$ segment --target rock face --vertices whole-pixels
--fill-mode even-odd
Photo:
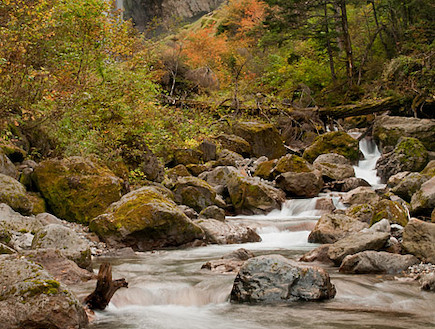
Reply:
[[[323,180],[321,176],[320,172],[315,171],[311,172],[304,172],[300,173],[292,172],[287,172],[280,175],[276,178],[276,182],[277,186],[286,192],[288,196],[297,197],[304,197],[309,198],[317,196],[321,190],[323,186]]]
[[[432,211],[435,207],[435,176],[429,180],[422,184],[419,190],[412,196],[411,201],[411,210],[414,215],[423,214],[430,216]]]
[[[329,299],[334,297],[336,292],[333,284],[331,284],[328,273],[323,269],[312,267],[302,267],[280,255],[268,255],[248,259],[241,268],[234,282],[230,298],[232,302],[243,303],[285,303],[297,301],[309,301]]]
[[[256,157],[265,156],[270,159],[274,159],[279,158],[285,154],[286,152],[282,139],[277,129],[273,125],[256,122],[238,122],[233,128],[234,134],[243,138],[251,145],[252,151],[252,155]]]
[[[158,18],[164,21],[169,21],[171,18],[178,17],[186,19],[196,18],[210,12],[219,6],[224,0],[144,0],[124,0],[123,4],[125,9],[124,18],[128,19],[132,18],[134,23],[139,30],[144,30],[147,24],[151,23],[154,18]]]
[[[251,242],[260,242],[261,238],[254,230],[248,227],[241,225],[237,225],[228,221],[221,221],[210,218],[206,219],[199,219],[194,222],[203,229],[206,235],[206,239],[209,243],[220,244],[237,244]]]
[[[435,120],[406,117],[378,116],[376,120],[373,129],[373,135],[376,142],[382,149],[386,146],[395,146],[399,139],[404,136],[418,138],[428,150],[435,151],[435,145],[433,141],[435,140]]]
[[[392,152],[383,154],[376,163],[377,175],[381,177],[386,181],[392,176],[400,172],[408,171],[417,172],[423,170],[428,162],[428,153],[426,149],[418,139],[406,137],[400,139]]]
[[[61,160],[48,160],[41,162],[34,172],[34,179],[37,187],[55,215],[60,218],[85,224],[89,223],[89,220],[102,213],[111,203],[120,199],[122,187],[121,180],[112,173],[106,166],[102,165],[95,159],[79,157],[72,157]]]
[[[352,255],[346,256],[341,265],[339,271],[343,273],[354,274],[382,273],[391,274],[397,274],[405,270],[410,266],[414,265],[420,262],[415,256],[394,254],[386,252],[369,251],[365,251]]]
[[[3,174],[11,177],[15,179],[18,179],[19,174],[13,163],[10,160],[3,152],[0,148],[0,174]]]
[[[32,242],[32,249],[45,249],[52,248],[60,250],[65,256],[73,261],[83,268],[92,270],[90,246],[87,240],[81,237],[73,230],[67,227],[57,224],[51,224],[46,226],[37,232]]]
[[[260,214],[269,212],[272,210],[281,208],[281,204],[285,201],[285,193],[269,184],[256,178],[246,177],[237,174],[233,174],[228,182],[228,191],[236,213],[241,214]]]
[[[41,266],[21,258],[17,259],[12,257],[2,256],[0,259],[0,280],[3,289],[0,290],[0,316],[2,328],[14,329],[27,328],[79,329],[87,327],[88,319],[84,309],[81,304],[64,285],[53,279]]]
[[[390,233],[378,232],[360,232],[348,236],[338,241],[331,245],[328,251],[328,256],[336,265],[340,265],[344,258],[348,255],[352,255],[356,253],[368,250],[378,250],[382,249],[390,237]]]
[[[5,203],[15,210],[25,215],[29,215],[33,209],[33,205],[30,199],[26,194],[26,190],[24,186],[19,182],[13,178],[4,174],[0,174],[0,203]]]
[[[338,214],[324,214],[318,221],[313,231],[309,234],[308,241],[311,243],[333,243],[354,232],[357,232],[363,229],[368,227],[368,224],[362,222],[355,218],[344,215]]]
[[[322,174],[324,179],[329,181],[334,180],[343,180],[355,176],[355,172],[349,161],[343,156],[338,154],[332,153],[322,154],[317,157],[313,164],[315,169],[319,170]]]
[[[97,217],[90,222],[90,229],[99,235],[105,242],[114,247],[121,246],[131,247],[136,250],[148,250],[157,248],[182,245],[204,237],[204,233],[202,229],[191,221],[177,206],[174,202],[162,194],[156,189],[152,187],[145,187],[129,193],[123,196],[120,201],[114,203],[107,209],[106,213]]]
[[[196,177],[183,177],[178,179],[174,187],[174,196],[177,203],[186,205],[192,208],[196,211],[199,212],[208,207],[216,204],[216,192],[207,182]]]
[[[310,146],[304,151],[303,158],[309,161],[309,162],[313,162],[318,156],[322,154],[333,153],[339,154],[343,156],[352,162],[358,161],[359,157],[359,146],[358,141],[350,136],[344,132],[331,132],[319,136],[314,143]]]
[[[435,223],[424,222],[414,218],[412,218],[407,225],[404,230],[403,235],[403,241],[402,245],[405,250],[409,253],[414,255],[425,262],[429,262],[435,265]]]

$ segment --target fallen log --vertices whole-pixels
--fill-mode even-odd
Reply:
[[[337,119],[370,114],[389,111],[396,112],[400,112],[400,109],[404,106],[406,106],[409,101],[408,99],[399,97],[388,97],[383,99],[375,100],[371,100],[355,104],[332,107],[319,108],[318,112],[322,120],[327,120],[328,118]]]
[[[128,287],[128,284],[124,278],[116,280],[112,280],[112,266],[108,263],[104,263],[100,265],[97,281],[96,289],[90,295],[85,298],[84,303],[86,305],[92,310],[104,310],[117,290],[123,287]]]

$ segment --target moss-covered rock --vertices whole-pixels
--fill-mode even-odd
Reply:
[[[10,207],[24,215],[29,215],[33,209],[33,205],[31,201],[26,193],[25,187],[19,182],[13,178],[4,174],[0,174],[0,203],[4,203],[9,205]]]
[[[384,218],[388,220],[391,224],[392,223],[398,224],[402,226],[406,226],[408,222],[408,210],[401,204],[397,202],[385,199],[378,202],[374,207],[374,211],[373,216],[370,222],[370,226],[378,222]]]
[[[350,206],[350,207],[346,209],[346,215],[357,219],[362,222],[366,223],[370,223],[373,217],[374,213],[374,206],[373,206],[369,204],[355,204]]]
[[[28,192],[27,195],[29,199],[33,206],[32,209],[32,214],[35,215],[42,213],[45,213],[47,210],[45,201],[39,193],[35,192]]]
[[[202,162],[202,152],[198,151],[199,150],[187,149],[178,149],[174,151],[174,160],[177,165],[180,164],[184,165],[193,164],[198,164]]]
[[[406,117],[378,116],[375,121],[375,124],[373,128],[373,135],[376,142],[382,148],[389,146],[395,146],[401,137],[411,137],[418,138],[428,150],[435,151],[435,120]]]
[[[236,213],[241,214],[261,214],[269,212],[274,209],[280,209],[282,204],[285,200],[285,193],[269,184],[257,178],[246,177],[238,174],[232,174],[228,182],[228,190],[230,198]]]
[[[431,178],[435,176],[435,160],[431,160],[421,172],[421,174],[427,176]]]
[[[429,177],[426,176],[419,173],[414,172],[407,175],[400,181],[398,185],[394,186],[391,190],[392,192],[406,201],[410,202],[413,195],[415,193],[420,189],[422,184],[429,180]]]
[[[221,144],[222,148],[235,152],[243,156],[247,157],[251,155],[252,151],[251,145],[244,139],[242,137],[234,135],[224,134],[222,134],[218,136],[217,135],[216,140]]]
[[[126,246],[131,247],[136,250],[150,250],[154,248],[177,246],[191,242],[197,239],[202,239],[204,235],[202,229],[192,222],[177,206],[174,202],[152,187],[145,187],[131,192],[123,196],[119,201],[114,203],[107,209],[106,213],[97,217],[90,222],[90,229],[96,233],[102,239],[111,246],[115,247]]]
[[[423,144],[416,138],[405,137],[400,139],[392,152],[384,154],[381,157],[377,162],[376,167],[378,176],[382,177],[386,181],[393,175],[405,171],[418,172],[424,169],[424,168],[428,162],[428,153]]]
[[[275,166],[274,171],[275,176],[279,176],[277,175],[288,172],[300,173],[307,172],[312,172],[313,168],[310,163],[309,163],[303,158],[293,154],[289,154],[280,158]]]
[[[89,220],[102,213],[112,203],[120,199],[122,187],[122,180],[114,175],[107,167],[103,165],[95,158],[72,157],[61,160],[56,159],[43,161],[35,170],[33,176],[36,186],[44,198],[55,215],[66,220],[87,224]]]
[[[333,153],[339,154],[343,156],[352,162],[358,161],[359,157],[359,145],[358,141],[350,136],[344,132],[330,132],[319,136],[313,144],[305,150],[303,154],[303,158],[312,163],[318,156],[322,154]]]
[[[209,206],[216,204],[216,193],[214,189],[205,181],[196,177],[182,177],[175,183],[174,190],[175,201],[180,204],[186,205],[192,208],[198,212]]]
[[[282,139],[277,129],[273,125],[257,122],[239,122],[234,125],[233,130],[234,134],[239,136],[246,140],[252,146],[252,155],[256,157],[265,156],[272,160],[283,156],[286,152]]]
[[[0,280],[3,289],[0,290],[0,316],[2,328],[49,328],[56,329],[75,328],[79,329],[87,327],[88,319],[85,311],[83,307],[76,297],[68,290],[68,288],[56,280],[44,270],[41,266],[24,259],[11,256],[2,256],[0,259]]]
[[[429,217],[432,211],[435,207],[435,177],[432,177],[431,179],[422,184],[419,190],[412,196],[411,201],[411,212],[415,215],[424,215]]]
[[[208,163],[204,164],[190,164],[186,166],[186,169],[194,176],[198,176],[202,173],[207,171],[211,169],[211,165]]]
[[[256,169],[254,173],[254,175],[267,180],[271,180],[274,178],[273,174],[276,164],[278,160],[274,158],[274,160],[265,161],[259,164]]]

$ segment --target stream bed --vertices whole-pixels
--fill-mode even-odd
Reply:
[[[241,222],[255,228],[262,238],[262,242],[237,245],[214,245],[192,248],[139,253],[129,258],[108,258],[96,259],[96,265],[101,261],[112,262],[114,279],[124,277],[129,283],[129,288],[117,291],[106,311],[96,312],[96,317],[90,328],[95,329],[224,329],[233,328],[240,329],[329,328],[435,328],[435,293],[420,291],[418,283],[386,275],[341,275],[336,268],[315,264],[326,268],[337,291],[335,299],[319,302],[296,302],[283,305],[255,305],[233,304],[229,302],[229,296],[236,273],[220,274],[201,268],[202,264],[239,248],[251,250],[256,255],[277,253],[295,260],[318,245],[307,243],[307,237],[322,212],[315,210],[316,198],[310,199],[288,200],[281,211],[276,211],[264,216],[233,217],[228,220]],[[357,176],[367,179],[376,188],[380,184],[373,171],[379,151],[370,144],[360,145],[366,158],[357,168]],[[84,296],[93,290],[94,282],[74,287],[78,295]],[[336,195],[322,195],[319,197],[331,197],[336,207],[342,207]]]

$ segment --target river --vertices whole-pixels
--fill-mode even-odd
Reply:
[[[96,318],[90,328],[95,329],[229,329],[338,328],[435,328],[435,294],[420,290],[418,283],[401,280],[385,275],[341,275],[336,268],[326,267],[337,290],[336,298],[320,302],[296,302],[285,305],[248,305],[230,304],[229,297],[235,274],[217,274],[201,268],[202,264],[241,247],[253,251],[256,255],[278,253],[295,260],[318,245],[307,243],[308,234],[322,213],[315,209],[316,199],[288,200],[282,210],[263,216],[235,217],[227,220],[243,222],[255,227],[262,238],[262,242],[239,245],[213,245],[202,247],[141,253],[129,258],[104,258],[112,263],[114,278],[126,277],[130,288],[117,291],[106,311],[96,313]],[[356,169],[357,176],[367,179],[373,186],[380,186],[379,181],[373,171],[379,152],[372,142],[363,140],[360,145],[366,159],[360,162]],[[93,290],[94,282],[74,287],[81,297]],[[341,207],[336,195],[322,195],[319,197],[331,197],[336,206]],[[97,264],[104,259],[96,259]]]

